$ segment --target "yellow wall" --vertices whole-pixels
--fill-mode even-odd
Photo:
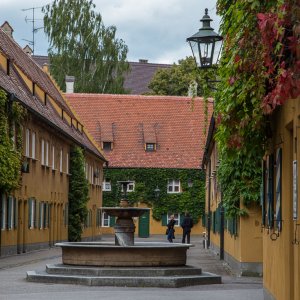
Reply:
[[[295,100],[288,100],[281,108],[276,111],[272,117],[273,135],[273,150],[281,146],[282,150],[282,221],[283,219],[282,231],[276,241],[270,240],[270,231],[265,227],[263,234],[264,285],[264,288],[277,300],[300,300],[300,281],[299,277],[300,271],[300,264],[299,260],[300,252],[300,245],[293,244],[294,234],[296,229],[296,225],[300,220],[293,221],[293,199],[292,195],[293,187],[293,181],[292,160],[298,160],[298,200],[299,198],[299,170],[300,152],[299,123],[300,109],[299,102],[300,98]],[[296,237],[299,242],[300,236],[298,233]],[[300,213],[298,203],[298,215]]]
[[[10,248],[11,253],[13,248],[19,245],[18,252],[21,252],[51,245],[59,241],[67,240],[68,236],[67,227],[65,223],[66,205],[68,202],[69,180],[70,175],[67,171],[67,152],[70,160],[70,150],[71,142],[56,131],[45,125],[32,115],[24,126],[24,131],[23,146],[25,155],[26,133],[26,129],[30,130],[29,156],[23,158],[29,163],[29,173],[22,173],[21,187],[13,193],[18,201],[18,226],[14,230],[1,230],[1,247]],[[101,228],[96,226],[96,210],[102,206],[102,177],[97,181],[89,185],[89,196],[88,209],[91,209],[93,213],[92,218],[92,227],[85,228],[82,237],[88,239],[96,239],[101,233]],[[40,202],[47,202],[50,206],[50,215],[49,226],[43,229],[35,228],[29,230],[28,221],[29,210],[28,208],[29,198],[35,198],[38,206]],[[41,149],[42,139],[48,142],[49,148],[48,156],[49,158],[47,166],[41,164]],[[103,162],[92,154],[86,153],[86,159],[92,166],[100,168],[100,174],[103,174]],[[32,158],[33,154],[32,149],[32,133],[35,132],[35,158]],[[60,172],[59,164],[60,160],[60,149],[63,149],[63,159],[62,172]],[[55,163],[54,170],[52,167],[52,146],[55,147]]]
[[[261,218],[261,209],[259,205],[255,204],[250,207],[244,207],[241,200],[241,208],[246,209],[247,215],[238,219],[237,226],[237,235],[232,235],[226,228],[227,219],[225,215],[224,226],[225,227],[224,234],[224,249],[225,259],[231,264],[233,258],[236,263],[253,263],[257,265],[262,264],[262,256],[263,252],[262,247]],[[213,140],[210,146],[209,156],[210,160],[207,162],[206,169],[206,199],[205,210],[207,216],[209,209],[211,213],[215,212],[219,205],[221,200],[221,190],[217,180],[218,156],[216,145]],[[217,232],[213,233],[213,217],[211,219],[210,241],[213,247],[220,248],[220,234]],[[253,271],[251,267],[249,267],[249,271]],[[209,205],[209,200],[210,202],[210,208]]]

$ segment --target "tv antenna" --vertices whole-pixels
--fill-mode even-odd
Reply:
[[[38,9],[43,8],[41,7],[33,7],[25,9],[20,9],[23,11],[27,11],[32,10],[32,19],[28,18],[26,15],[25,20],[26,23],[31,22],[32,22],[32,40],[22,39],[28,42],[32,47],[32,52],[34,55],[35,41],[35,33],[39,30],[45,27],[35,27],[35,21],[39,20],[43,20],[41,19],[36,19],[35,16],[35,10]]]

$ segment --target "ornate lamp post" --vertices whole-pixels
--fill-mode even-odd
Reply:
[[[205,14],[201,20],[202,26],[197,33],[186,39],[188,43],[189,42],[193,55],[197,65],[200,69],[207,69],[215,67],[217,65],[221,51],[223,37],[214,31],[210,24],[212,20],[208,14],[208,8],[205,9]],[[220,212],[220,224],[221,228],[220,237],[220,259],[224,259],[224,209],[222,199],[222,193],[221,191]],[[211,185],[209,180],[208,213],[207,222],[207,242],[208,248],[210,245],[210,237],[211,221],[210,216],[211,212],[210,207],[210,201],[211,203],[210,194]],[[208,169],[209,175],[209,179],[211,172],[211,163],[210,158],[208,162],[209,165]],[[211,83],[220,82],[217,80],[208,80],[208,77],[206,77],[207,83]],[[213,86],[210,86],[211,89],[216,90]]]
[[[199,31],[190,37],[187,38],[187,42],[189,42],[193,55],[198,67],[203,69],[206,68],[210,68],[214,66],[218,62],[222,44],[223,37],[217,34],[211,26],[210,24],[212,20],[208,14],[208,8],[205,9],[205,14],[201,20],[202,24],[202,28],[199,29]]]

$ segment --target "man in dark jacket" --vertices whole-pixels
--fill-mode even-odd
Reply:
[[[183,229],[182,243],[185,243],[186,236],[187,238],[187,242],[189,245],[190,241],[190,237],[191,229],[193,226],[193,221],[189,214],[190,213],[186,213],[184,218],[181,224],[181,226]]]

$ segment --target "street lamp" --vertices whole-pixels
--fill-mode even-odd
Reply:
[[[217,34],[211,26],[210,24],[212,20],[208,14],[208,8],[205,9],[205,14],[201,20],[202,24],[202,28],[199,29],[199,31],[190,37],[187,38],[187,42],[189,42],[194,58],[199,68],[203,69],[210,68],[218,62],[222,44],[223,37]]]
[[[158,199],[160,194],[160,190],[157,185],[154,191],[155,197],[157,199]]]

